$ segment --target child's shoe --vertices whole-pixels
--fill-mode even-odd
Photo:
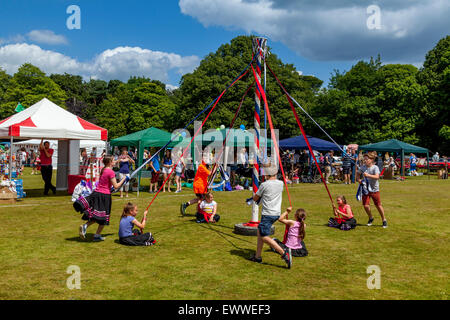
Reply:
[[[291,249],[286,247],[284,255],[281,258],[286,262],[288,270],[289,269],[290,269],[292,265],[292,260]]]

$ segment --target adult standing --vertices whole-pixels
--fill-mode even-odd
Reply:
[[[333,151],[331,149],[325,156],[325,180],[328,185],[329,181],[328,180],[332,172],[332,164],[334,161],[333,155]]]
[[[356,149],[351,149],[351,152],[350,157],[352,161],[351,162],[351,174],[352,174],[351,178],[351,182],[354,183],[355,183],[357,162],[358,162],[358,157],[356,153]]]
[[[130,165],[135,163],[133,159],[128,155],[126,148],[124,148],[120,157],[119,155],[119,179],[121,180],[127,177],[130,178]],[[126,184],[121,186],[120,191],[120,197],[123,198],[123,191],[125,191],[126,198],[127,196],[128,198],[129,184]]]
[[[167,149],[166,148],[165,155],[163,158],[162,170],[164,182],[167,178],[171,173],[173,166],[171,155],[171,151]],[[171,192],[171,180],[169,177],[168,182],[168,184],[167,189],[168,187],[168,192]],[[166,190],[166,184],[164,184],[163,188],[163,192],[167,191]]]
[[[378,167],[375,163],[376,153],[368,153],[363,156],[364,165],[359,168],[359,172],[368,182],[367,184],[368,194],[362,196],[362,200],[364,208],[369,218],[367,225],[371,226],[374,220],[374,218],[371,212],[370,203],[370,199],[372,199],[382,219],[383,228],[387,228],[387,223],[384,212],[384,209],[381,203],[380,194],[379,183],[380,171]],[[359,176],[358,182],[361,183],[361,179]]]
[[[439,158],[439,153],[437,152],[433,155],[432,160],[434,162],[439,162],[440,156]]]
[[[158,157],[157,153],[152,159],[149,164],[149,165],[151,169],[151,175],[150,186],[149,191],[150,193],[157,192],[159,179],[160,171],[160,166]],[[149,157],[151,157],[151,153],[149,153]],[[153,190],[154,187],[154,192]]]
[[[53,170],[52,163],[52,158],[54,150],[50,148],[50,144],[48,140],[44,142],[42,138],[39,148],[40,152],[40,160],[41,172],[44,183],[45,183],[44,188],[44,195],[48,195],[49,190],[52,190],[53,194],[56,194],[56,187],[52,185],[52,174]]]
[[[344,153],[342,160],[342,166],[344,178],[344,184],[349,184],[351,183],[350,179],[351,171],[351,160],[352,162],[351,156],[346,153]]]

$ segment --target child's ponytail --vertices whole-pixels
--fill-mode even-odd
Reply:
[[[298,222],[300,222],[298,238],[302,240],[305,238],[305,224],[304,220],[306,219],[306,211],[303,209],[301,208],[297,210],[295,216]]]
[[[136,205],[130,202],[129,202],[124,206],[122,214],[120,219],[121,219],[129,215],[130,215],[130,213],[136,206]]]

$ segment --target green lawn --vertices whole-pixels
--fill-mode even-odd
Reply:
[[[250,208],[244,202],[251,191],[215,192],[215,200],[219,203],[220,222],[214,225],[196,224],[192,207],[188,209],[189,216],[180,217],[179,202],[192,199],[192,191],[186,188],[181,194],[161,193],[151,207],[148,226],[158,243],[152,247],[126,247],[119,244],[117,233],[120,214],[125,200],[114,194],[111,225],[105,228],[106,241],[99,243],[89,242],[96,227],[88,228],[88,242],[78,238],[78,227],[81,223],[80,215],[73,210],[69,195],[59,191],[56,196],[42,197],[42,177],[31,175],[27,169],[24,183],[28,196],[14,205],[0,205],[0,270],[0,299],[287,299],[291,300],[316,299],[448,299],[449,289],[450,180],[439,180],[425,176],[410,178],[405,182],[381,181],[381,195],[389,225],[388,229],[383,229],[377,211],[373,227],[366,227],[367,217],[360,203],[355,200],[356,185],[329,184],[332,195],[344,194],[351,204],[359,225],[355,230],[346,232],[326,227],[326,223],[331,214],[331,206],[323,184],[299,184],[290,186],[294,208],[302,207],[307,210],[307,229],[305,241],[310,255],[304,258],[294,258],[292,269],[288,270],[279,256],[264,248],[262,265],[245,260],[256,249],[256,238],[233,234],[234,224],[250,220]],[[65,284],[69,275],[65,271],[72,264],[81,268],[81,290],[69,290]],[[368,290],[367,285],[367,268],[372,264],[381,268],[381,290]],[[148,193],[142,193],[138,199],[132,192],[129,199],[138,204],[140,210],[139,219],[151,198]],[[277,222],[275,236],[281,239],[285,228]],[[284,193],[283,204],[288,205],[287,197]]]

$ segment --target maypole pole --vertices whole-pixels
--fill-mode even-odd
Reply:
[[[260,121],[261,99],[261,94],[258,89],[257,84],[255,87],[255,100],[254,123],[254,129],[255,133],[254,137],[253,152],[254,156],[253,163],[252,181],[253,193],[253,197],[259,189],[260,181],[260,163],[261,165],[260,156]],[[253,54],[256,56],[256,64],[257,82],[261,85],[262,62],[264,64],[262,55],[266,55],[267,51],[266,47],[267,43],[267,38],[256,37],[252,39]],[[239,224],[235,225],[235,232],[240,234],[251,235],[257,235],[257,227],[259,224],[259,206],[253,201],[252,208],[252,219],[247,223]],[[272,227],[272,234],[274,231],[274,227]],[[267,153],[263,152],[264,156]]]

